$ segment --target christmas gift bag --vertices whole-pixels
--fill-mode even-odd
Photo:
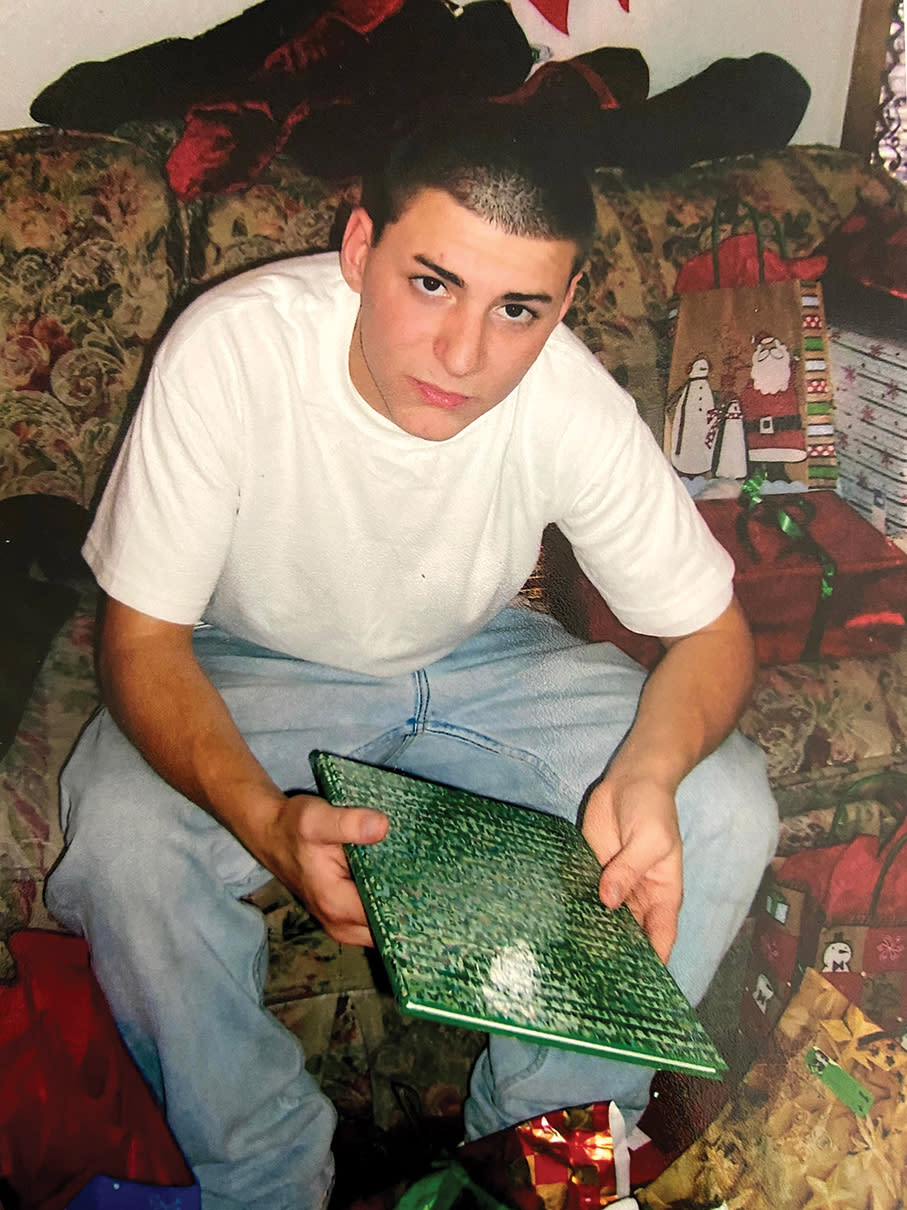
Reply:
[[[781,862],[766,884],[760,897],[742,1004],[741,1023],[746,1032],[763,1037],[772,1027],[809,967],[813,968],[893,1035],[907,1039],[907,825],[905,821],[887,842],[876,835],[859,835],[844,844],[799,852]]]
[[[678,275],[676,289],[680,297],[676,312],[665,427],[665,452],[680,476],[744,480],[754,470],[762,468],[770,478],[810,487],[835,485],[836,469],[823,301],[819,282],[803,278],[823,271],[825,259],[787,260],[781,224],[735,198],[715,206],[712,225],[712,251],[687,263]],[[780,255],[769,255],[762,236],[766,223],[772,227]],[[722,222],[730,223],[731,235],[720,241]],[[753,232],[737,231],[748,223]]]
[[[850,1210],[902,1210],[907,1164],[907,1050],[814,970],[808,970],[801,987],[777,1023],[768,1053],[752,1066],[741,1085],[705,1132],[656,1180],[636,1194],[641,1210],[709,1210],[721,1206],[751,1210],[810,1210],[834,1207]]]
[[[746,973],[741,1011],[741,1028],[751,1036],[762,1039],[774,1029],[802,977],[805,954],[813,954],[821,925],[821,911],[816,901],[808,892],[782,884],[769,876],[764,884],[755,909],[756,920]]]

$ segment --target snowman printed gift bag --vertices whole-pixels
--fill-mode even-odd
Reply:
[[[824,269],[822,258],[786,260],[778,223],[772,223],[783,253],[780,257],[763,247],[763,219],[752,208],[734,201],[729,216],[731,235],[719,241],[725,206],[716,207],[712,222],[712,251],[693,258],[678,274],[674,337],[665,421],[664,451],[681,477],[742,481],[755,471],[762,471],[767,479],[796,488],[835,486],[836,472],[824,311],[819,283],[801,280],[803,274]],[[741,211],[752,232],[736,234]]]

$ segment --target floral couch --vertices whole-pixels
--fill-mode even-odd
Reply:
[[[206,285],[261,260],[335,246],[344,212],[356,198],[356,181],[330,182],[309,177],[294,164],[277,159],[252,187],[185,205],[173,199],[161,168],[175,133],[166,125],[125,128],[116,138],[37,128],[0,134],[0,539],[5,505],[15,498],[55,497],[86,518],[158,337],[174,313]],[[643,416],[658,431],[668,370],[667,315],[677,269],[708,246],[715,199],[731,192],[778,216],[793,256],[809,254],[860,202],[885,204],[895,186],[861,168],[854,156],[823,147],[793,147],[777,153],[705,163],[663,181],[636,186],[619,171],[601,170],[595,179],[601,233],[567,321],[636,398]],[[455,1115],[479,1036],[399,1019],[374,964],[363,951],[334,945],[290,896],[275,884],[258,897],[273,940],[267,1001],[274,1012],[303,1038],[311,1067],[341,1110],[342,1120],[383,1130],[408,1117],[431,1122]],[[836,806],[845,798],[865,800],[868,811],[890,808],[894,772],[907,772],[907,651],[891,655],[764,668],[742,728],[764,748],[783,819],[780,853],[830,840]],[[14,927],[56,927],[42,905],[41,884],[60,850],[56,781],[63,760],[98,700],[92,664],[94,587],[74,560],[32,562],[28,549],[18,569],[32,580],[63,580],[72,594],[67,617],[37,661],[20,720],[0,765],[0,937]],[[711,994],[726,1008],[739,1002],[740,972],[731,955]],[[734,1046],[734,1013],[715,1011],[716,1037],[729,1050]],[[536,608],[546,604],[542,572],[524,594]],[[4,632],[4,671],[19,639]]]

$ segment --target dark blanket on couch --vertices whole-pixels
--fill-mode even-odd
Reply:
[[[649,98],[647,65],[638,50],[608,47],[563,63],[547,63],[530,77],[535,55],[506,0],[482,0],[455,10],[442,0],[266,0],[195,39],[169,39],[106,61],[77,64],[40,93],[29,110],[36,121],[71,128],[108,132],[133,119],[184,118],[185,128],[166,165],[171,185],[182,200],[247,187],[278,151],[285,151],[311,174],[337,179],[371,171],[425,104],[443,100],[456,122],[457,99],[489,97],[528,107],[539,124],[555,125],[559,137],[572,140],[589,166],[619,166],[642,178],[666,175],[697,160],[782,147],[793,137],[809,102],[810,86],[789,63],[772,54],[718,61],[674,88]]]

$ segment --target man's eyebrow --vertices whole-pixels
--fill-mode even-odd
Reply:
[[[441,266],[436,264],[421,254],[417,254],[413,257],[416,261],[432,271],[432,273],[440,279],[459,288],[463,288],[465,284],[462,278]]]
[[[420,254],[415,254],[414,259],[429,270],[441,280],[462,289],[465,285],[462,278],[432,261]],[[512,291],[505,293],[502,297],[502,301],[506,303],[525,303],[532,302],[549,303],[553,301],[552,296],[546,292],[526,293]]]
[[[549,303],[553,301],[552,296],[546,292],[530,293],[509,292],[503,296],[502,301],[509,303],[523,303],[534,302]]]

